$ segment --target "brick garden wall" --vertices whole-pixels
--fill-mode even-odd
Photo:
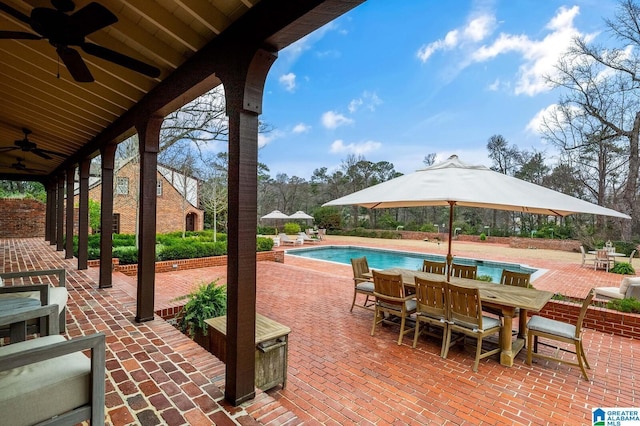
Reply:
[[[159,273],[208,267],[223,266],[227,264],[227,255],[223,256],[216,256],[192,259],[184,259],[156,262],[155,265],[155,272]],[[266,251],[256,253],[256,261],[272,261],[284,263],[284,251]],[[124,265],[120,265],[118,259],[113,259],[113,270],[117,271],[129,276],[133,276],[137,275],[137,264]],[[88,267],[98,267],[100,263],[99,260],[92,260],[88,262]]]
[[[45,233],[45,204],[39,201],[31,199],[0,199],[0,238],[21,238],[44,237]]]
[[[488,237],[483,242],[478,235],[458,235],[455,240],[464,241],[468,241],[489,244],[504,244],[514,248],[541,249],[559,250],[573,252],[579,252],[580,242],[576,240],[562,240],[535,238],[507,237]],[[425,240],[423,239],[448,241],[448,235],[443,233],[424,232],[411,231],[394,231],[400,235],[401,239],[418,240]]]

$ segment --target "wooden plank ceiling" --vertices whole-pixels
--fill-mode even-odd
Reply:
[[[0,179],[48,175],[98,136],[189,60],[231,26],[237,26],[251,9],[274,13],[287,9],[287,0],[96,0],[100,6],[90,5],[90,0],[38,0],[0,0],[0,92]],[[39,34],[28,21],[51,22],[53,18],[38,19],[43,7],[50,10],[45,13],[71,16],[70,24],[65,16],[59,19],[66,29],[89,24],[99,7],[104,7],[117,18],[117,22],[91,32],[86,36],[85,41],[128,56],[158,69],[158,77],[145,75],[92,54],[91,47],[68,45],[80,54],[95,82],[76,82],[53,45],[45,39],[10,39],[8,32]],[[316,12],[287,23],[268,39],[279,50],[355,6],[363,0],[295,0]],[[40,151],[23,151],[13,142],[26,138],[23,129],[30,131],[28,138]],[[214,87],[220,81],[209,81],[206,86]],[[17,163],[26,166],[26,170],[11,166]],[[130,135],[132,131],[121,134],[120,139]],[[61,12],[65,6],[74,10]],[[63,48],[62,55],[69,51]]]

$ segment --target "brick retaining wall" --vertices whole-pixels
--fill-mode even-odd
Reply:
[[[155,267],[155,272],[158,273],[217,266],[223,266],[227,264],[227,255],[222,256],[215,256],[192,259],[184,259],[156,262]],[[279,251],[256,252],[256,261],[272,261],[284,263],[284,252]],[[113,259],[113,270],[121,272],[126,275],[131,276],[137,275],[137,264],[119,265],[119,258]],[[88,267],[99,267],[99,260],[92,260],[88,262]]]
[[[564,240],[536,238],[510,237],[497,237],[491,236],[486,238],[486,240],[481,240],[479,235],[459,235],[454,238],[460,241],[467,241],[488,244],[503,244],[508,245],[513,248],[542,249],[559,250],[573,252],[579,252],[579,248],[581,244],[579,240]],[[395,231],[400,235],[401,239],[414,240],[425,240],[423,239],[448,241],[448,234],[430,232],[408,231]]]

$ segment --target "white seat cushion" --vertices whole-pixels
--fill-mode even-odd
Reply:
[[[567,338],[575,338],[576,328],[574,325],[535,315],[530,319],[527,325],[528,329],[534,330]]]
[[[366,281],[368,282],[362,282],[356,285],[356,288],[360,291],[368,292],[372,294],[373,294],[374,290],[374,283],[370,282]]]
[[[0,372],[0,409],[3,424],[18,426],[37,423],[89,403],[90,399],[90,384],[91,364],[90,359],[81,352],[70,354],[7,371]],[[64,342],[65,338],[59,335],[42,337],[0,347],[0,356],[21,352],[59,342]],[[35,405],[38,409],[34,410]]]
[[[59,315],[66,306],[68,298],[68,290],[64,287],[53,287],[49,286],[49,304],[58,304]],[[8,293],[0,294],[0,298],[5,298],[28,297],[33,298],[40,301],[40,293],[36,291],[27,291],[23,292]]]
[[[620,292],[620,288],[616,287],[598,287],[594,289],[594,297],[605,297],[611,299],[624,299],[624,294]]]
[[[623,278],[620,285],[619,292],[625,297],[627,291],[631,285],[639,285],[640,283],[640,277],[627,277]]]

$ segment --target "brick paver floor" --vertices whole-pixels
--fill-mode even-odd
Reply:
[[[414,350],[408,337],[401,346],[396,345],[397,326],[384,326],[370,337],[372,313],[360,309],[349,312],[352,295],[351,267],[285,256],[285,263],[258,262],[257,311],[290,327],[288,388],[277,387],[259,395],[256,399],[237,408],[227,407],[222,399],[224,384],[224,365],[160,319],[138,325],[134,322],[136,278],[114,273],[114,289],[96,290],[97,270],[75,271],[75,260],[63,260],[63,254],[39,240],[0,240],[0,259],[5,271],[65,266],[70,273],[70,336],[102,330],[108,337],[107,408],[111,424],[287,424],[451,424],[488,425],[533,424],[591,424],[592,407],[640,407],[640,400],[635,389],[638,376],[635,360],[640,344],[632,339],[586,330],[584,336],[591,381],[583,381],[577,368],[541,360],[528,367],[521,352],[512,368],[504,367],[493,357],[482,360],[477,373],[472,372],[473,356],[460,347],[452,348],[446,360],[439,358],[440,342],[423,336]],[[585,296],[591,286],[618,286],[621,276],[580,267],[580,255],[546,250],[518,250],[496,245],[483,245],[454,242],[454,255],[520,262],[549,271],[533,282],[535,287],[577,297]],[[172,305],[172,300],[197,285],[217,278],[226,283],[226,267],[160,273],[156,277],[156,308]],[[368,240],[330,237],[325,244],[359,244],[444,254],[446,246],[423,242]]]

